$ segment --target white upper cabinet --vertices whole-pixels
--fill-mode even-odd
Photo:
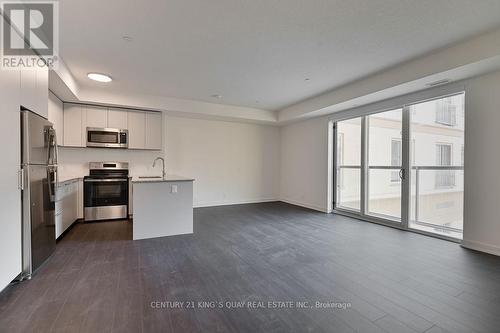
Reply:
[[[104,128],[108,127],[107,124],[107,113],[108,109],[104,107],[92,106],[85,106],[86,114],[85,122],[83,131],[84,130],[86,133],[86,128],[89,127],[100,128]]]
[[[58,145],[64,145],[64,130],[63,132],[64,125],[63,106],[63,102],[51,92],[49,92],[48,105],[48,120],[53,123],[54,127],[56,131]]]
[[[64,125],[62,131],[64,135],[63,146],[78,147],[86,147],[86,139],[87,127],[128,129],[128,148],[133,149],[162,150],[162,112],[138,111],[115,108],[108,108],[97,106],[83,105],[68,103],[64,103],[63,121]],[[51,110],[51,119],[53,113]]]
[[[125,110],[113,109],[109,109],[107,114],[108,118],[108,127],[112,128],[123,129],[128,129],[128,120],[127,113],[129,113]]]
[[[83,147],[87,144],[84,140],[86,133],[83,133],[83,117],[82,106],[77,104],[69,104],[65,103],[64,106],[64,128],[63,132],[64,138],[64,146],[75,147]]]
[[[40,115],[45,118],[48,118],[48,67],[43,67],[41,68],[20,70],[21,106]]]
[[[128,119],[129,141],[129,149],[145,149],[146,139],[146,112],[141,112],[129,111],[127,114]]]
[[[147,112],[146,115],[146,143],[145,148],[155,150],[161,150],[162,146],[162,113],[158,112]]]

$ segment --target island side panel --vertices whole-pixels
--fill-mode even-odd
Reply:
[[[133,240],[193,233],[193,181],[181,181],[179,182],[140,182],[132,184],[134,193],[133,200],[134,211],[133,222]],[[173,193],[173,186],[177,186],[177,193]]]

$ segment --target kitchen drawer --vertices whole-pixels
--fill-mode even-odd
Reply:
[[[55,218],[55,228],[56,238],[58,238],[63,232],[64,231],[62,219],[62,212],[58,212],[60,213],[56,213]]]
[[[58,237],[67,230],[68,227],[78,219],[77,213],[78,209],[78,189],[79,179],[73,179],[60,183],[60,184],[57,190],[56,195],[57,200],[55,204],[56,224],[56,237]]]

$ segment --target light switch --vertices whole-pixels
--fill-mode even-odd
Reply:
[[[177,185],[171,185],[171,193],[177,193],[178,191]]]

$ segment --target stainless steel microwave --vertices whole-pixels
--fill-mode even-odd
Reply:
[[[87,127],[87,142],[86,146],[89,147],[117,148],[128,148],[128,130],[124,129],[106,128],[99,128]]]

